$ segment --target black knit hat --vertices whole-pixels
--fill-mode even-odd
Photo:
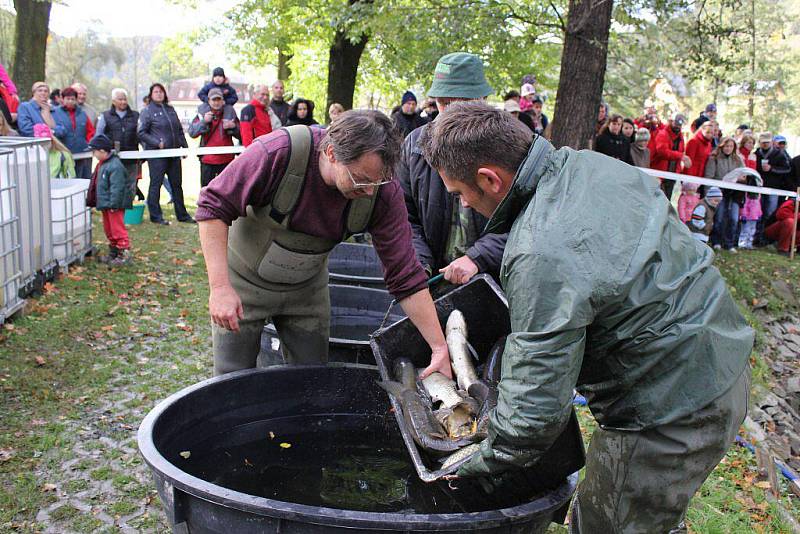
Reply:
[[[220,76],[225,77],[224,69],[221,67],[215,67],[212,73],[212,77]]]
[[[91,139],[89,143],[89,147],[94,150],[103,150],[107,152],[111,152],[113,147],[112,141],[104,134],[100,134],[95,136]]]

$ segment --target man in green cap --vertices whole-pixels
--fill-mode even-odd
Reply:
[[[497,277],[507,235],[488,234],[480,236],[488,220],[484,216],[459,202],[455,196],[448,193],[437,171],[429,165],[423,156],[420,140],[427,125],[423,125],[408,135],[404,141],[396,173],[404,192],[409,221],[412,227],[413,245],[418,258],[429,274],[443,273],[445,278],[452,283],[463,284],[478,272],[487,272]],[[466,53],[452,53],[442,57],[437,63],[428,97],[435,98],[438,110],[442,112],[451,102],[483,99],[493,92],[485,79],[483,65],[479,57]]]
[[[427,130],[423,154],[440,173],[448,191],[490,219],[487,232],[509,232],[500,277],[509,302],[511,330],[505,346],[496,408],[491,412],[487,439],[457,472],[458,476],[480,476],[497,488],[507,486],[510,470],[534,465],[562,431],[570,416],[574,387],[584,396],[600,427],[594,433],[587,453],[585,477],[579,486],[569,528],[578,533],[653,533],[686,532],[682,524],[689,502],[733,442],[747,409],[750,374],[748,360],[754,337],[713,262],[713,251],[692,237],[651,177],[628,165],[590,151],[558,150],[509,114],[481,103],[451,104]]]

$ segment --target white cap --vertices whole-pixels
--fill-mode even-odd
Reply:
[[[520,92],[522,97],[536,93],[534,86],[531,84],[523,84]]]
[[[521,112],[521,109],[519,105],[515,100],[511,99],[504,101],[504,111],[511,113],[516,112]]]

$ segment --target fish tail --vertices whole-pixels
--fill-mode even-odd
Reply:
[[[378,381],[377,384],[388,393],[394,397],[399,399],[401,395],[406,389],[404,385],[399,382],[393,381]]]

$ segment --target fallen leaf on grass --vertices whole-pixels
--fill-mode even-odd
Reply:
[[[76,281],[81,281],[85,278],[84,277],[74,274],[70,274],[66,276],[69,280]]]
[[[48,282],[44,284],[44,288],[43,288],[45,292],[57,292],[57,289],[55,285],[50,282]]]
[[[186,324],[182,322],[178,322],[175,326],[179,329],[186,332],[192,332],[193,330],[192,326]]]
[[[14,449],[10,448],[0,448],[0,463],[2,463],[8,461],[12,458],[13,458],[15,453]]]
[[[37,366],[43,366],[46,364],[46,360],[41,356],[36,356],[35,358],[35,362]]]
[[[43,492],[47,492],[56,491],[57,487],[55,484],[47,483],[42,486],[42,490]]]
[[[757,483],[753,485],[755,485],[755,487],[762,489],[770,489],[771,487],[770,483],[767,481],[762,481]]]
[[[104,325],[106,326],[102,326],[101,329],[103,331],[110,331],[114,329],[115,325]]]

